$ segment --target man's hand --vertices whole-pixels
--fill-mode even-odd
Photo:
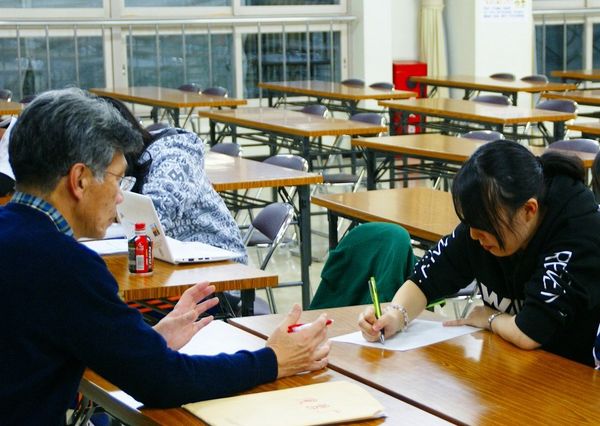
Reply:
[[[171,349],[178,350],[190,341],[191,338],[201,329],[213,320],[213,316],[208,316],[201,319],[197,320],[200,315],[209,309],[217,305],[219,301],[216,297],[211,298],[199,303],[203,299],[215,292],[215,287],[206,282],[202,282],[195,285],[184,292],[172,311],[154,326],[154,330],[161,334]]]
[[[299,305],[295,304],[284,320],[267,340],[267,346],[272,348],[275,352],[278,364],[278,378],[284,377],[307,371],[311,371],[318,370],[325,367],[328,362],[327,356],[331,347],[327,340],[326,321],[326,315],[323,314],[307,328],[297,332],[288,333],[288,326],[297,323],[301,314],[301,309]]]

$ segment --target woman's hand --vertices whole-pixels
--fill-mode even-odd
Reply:
[[[161,334],[171,349],[178,350],[190,341],[194,335],[213,320],[213,316],[208,316],[198,320],[198,317],[209,309],[217,305],[219,300],[215,297],[199,302],[215,292],[215,287],[206,282],[202,282],[195,285],[184,292],[172,311],[162,319],[159,323],[154,326],[154,330]]]
[[[475,306],[466,318],[447,321],[443,322],[444,326],[451,326],[468,325],[484,329],[489,329],[488,320],[491,315],[498,311],[495,309],[487,306],[483,306]]]
[[[390,310],[384,311],[383,315],[377,320],[375,317],[373,306],[368,306],[360,315],[359,313],[358,324],[359,328],[365,340],[372,342],[379,341],[380,331],[384,330],[384,337],[388,338],[396,334],[400,330],[400,326],[402,319],[398,316],[402,314],[396,310]]]

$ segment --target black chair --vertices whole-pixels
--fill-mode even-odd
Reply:
[[[26,105],[30,103],[35,99],[37,95],[33,94],[31,95],[27,95],[20,99],[19,102],[20,103]]]
[[[201,92],[201,88],[194,83],[185,83],[187,84],[183,84],[178,87],[178,90],[188,92],[196,93],[200,93]]]
[[[520,80],[524,82],[537,83],[548,83],[549,81],[547,77],[547,76],[540,74],[532,74],[534,75],[529,75],[521,78]]]
[[[0,100],[8,102],[10,102],[12,98],[12,91],[8,89],[0,89]]]
[[[489,77],[495,79],[503,80],[514,81],[516,78],[514,74],[505,72],[501,72],[499,73],[495,73],[490,75]]]
[[[503,134],[499,132],[490,130],[474,130],[460,135],[461,138],[473,139],[487,141],[493,141],[505,138]]]
[[[153,123],[145,127],[146,131],[153,132],[163,130],[171,127],[172,126],[168,123],[162,122],[156,122],[158,123]]]
[[[340,84],[350,86],[360,87],[364,87],[366,85],[365,84],[364,80],[356,78],[349,78],[351,79],[346,79],[341,81]]]
[[[322,104],[306,104],[308,105],[304,105],[300,112],[306,113],[323,117],[326,117],[330,115],[327,106]]]
[[[512,104],[511,100],[507,96],[501,95],[482,95],[474,97],[470,101],[476,102],[487,103],[499,105],[503,105],[507,106]]]
[[[210,151],[219,153],[234,157],[238,157],[241,156],[241,148],[239,144],[235,143],[218,143],[211,147]]]
[[[563,99],[550,99],[541,102],[536,105],[536,109],[569,113],[577,114],[578,109],[578,105],[575,101]],[[543,122],[539,122],[537,126],[541,133],[546,143],[552,143],[552,137],[549,130],[546,127]],[[529,123],[526,127],[525,131],[527,131],[530,125]]]
[[[265,270],[273,254],[283,239],[286,231],[293,220],[294,214],[294,210],[293,206],[287,203],[272,203],[267,206],[253,219],[249,228],[244,238],[244,243],[249,247],[263,246],[268,247],[268,252],[264,257],[260,265],[260,270]],[[266,287],[267,298],[271,312],[277,313],[277,310],[271,287]],[[288,283],[287,285],[300,285],[303,283]],[[280,287],[285,285],[280,283]]]
[[[597,154],[600,150],[600,145],[598,141],[590,139],[580,138],[575,139],[555,141],[548,146],[548,149],[558,149],[563,150],[583,152],[592,153]]]
[[[394,85],[392,83],[386,82],[377,82],[370,85],[368,86],[371,88],[381,90],[392,90],[394,89]]]
[[[204,95],[213,96],[227,97],[228,95],[228,91],[226,88],[218,86],[214,86],[216,87],[211,87],[204,90],[200,92]]]

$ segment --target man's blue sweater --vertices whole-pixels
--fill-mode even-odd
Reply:
[[[24,205],[11,203],[0,209],[0,286],[4,299],[2,320],[0,324],[1,344],[0,357],[0,424],[64,424],[65,412],[75,396],[84,368],[89,367],[146,405],[168,408],[189,402],[226,396],[275,379],[278,373],[275,353],[269,347],[255,352],[241,351],[233,355],[201,356],[186,356],[168,348],[164,339],[143,321],[140,314],[123,303],[117,295],[117,284],[101,258],[69,236],[60,233],[47,215]]]

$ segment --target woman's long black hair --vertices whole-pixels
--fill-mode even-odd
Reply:
[[[115,107],[121,114],[131,125],[133,129],[138,131],[142,136],[144,147],[143,151],[139,153],[125,155],[128,165],[125,175],[136,177],[136,182],[132,190],[134,192],[140,193],[144,184],[152,162],[152,158],[147,149],[155,140],[154,136],[143,127],[140,122],[131,112],[124,103],[116,99],[104,96],[100,97],[105,100]]]
[[[538,158],[525,147],[511,140],[499,140],[482,145],[467,161],[456,175],[452,188],[452,193],[455,210],[460,220],[468,226],[491,233],[497,240],[500,247],[505,248],[501,229],[510,229],[516,212],[529,198],[536,198],[542,209],[544,204],[548,180],[554,176],[565,175],[584,183],[585,172],[582,162],[578,157],[552,151],[548,151]]]

